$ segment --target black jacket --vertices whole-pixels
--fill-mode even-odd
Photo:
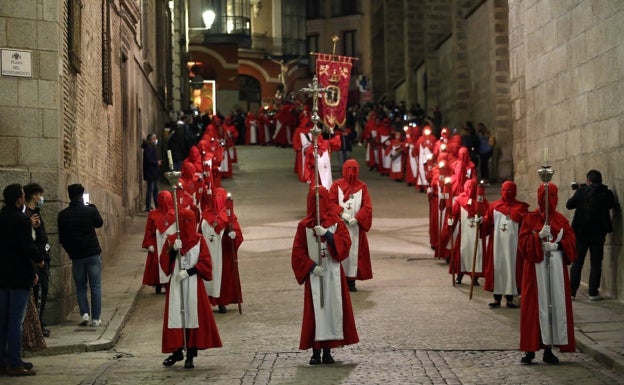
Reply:
[[[141,146],[143,149],[143,180],[150,181],[158,180],[160,173],[158,162],[159,161],[158,150],[157,146],[151,143],[144,141]]]
[[[95,229],[103,226],[103,220],[95,205],[91,204],[85,205],[81,202],[70,202],[69,207],[58,213],[58,231],[60,243],[71,259],[78,259],[101,254],[101,250]]]
[[[612,223],[609,212],[615,205],[614,195],[605,185],[593,183],[579,187],[571,198],[566,202],[566,209],[576,209],[573,217],[572,226],[577,236],[594,235],[605,235],[613,231]]]
[[[50,244],[49,243],[44,221],[40,213],[39,212],[40,220],[40,226],[34,230],[35,236],[35,243],[38,249],[44,260],[48,263],[50,262],[50,256],[48,250],[46,250],[46,246]],[[36,212],[27,207],[24,214],[29,218]]]
[[[40,263],[43,259],[37,248],[32,236],[32,226],[29,218],[24,215],[21,210],[14,206],[6,205],[0,211],[0,244],[2,248],[0,255],[0,287],[14,289],[28,289],[32,287],[34,281],[35,273],[33,263]]]

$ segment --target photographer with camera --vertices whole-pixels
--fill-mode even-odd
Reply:
[[[571,296],[575,297],[580,284],[581,274],[586,254],[589,248],[590,256],[589,294],[590,301],[599,301],[603,299],[599,294],[605,236],[613,231],[609,210],[614,207],[615,202],[613,193],[602,182],[602,177],[600,172],[596,170],[590,170],[586,176],[586,184],[573,183],[571,187],[575,190],[574,195],[566,202],[566,208],[570,210],[575,209],[572,226],[576,236],[577,258],[572,264],[570,274]]]
[[[76,296],[82,320],[80,326],[86,326],[92,318],[92,326],[96,327],[102,324],[100,319],[102,302],[101,297],[102,292],[101,283],[101,268],[102,264],[101,249],[95,229],[103,227],[103,220],[96,206],[88,201],[88,195],[81,184],[71,184],[67,188],[70,201],[69,206],[57,214],[59,242],[69,256],[72,262],[72,273],[76,287]],[[91,292],[91,308],[87,297],[87,284]]]

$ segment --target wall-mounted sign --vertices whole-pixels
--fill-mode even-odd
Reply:
[[[2,76],[32,77],[31,51],[19,51],[2,49],[1,72]]]

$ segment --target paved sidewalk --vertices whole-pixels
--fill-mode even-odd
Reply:
[[[27,353],[28,356],[45,355],[54,355],[79,352],[105,350],[112,348],[118,340],[125,324],[134,307],[141,289],[145,252],[140,246],[142,241],[146,214],[127,220],[126,236],[119,243],[115,260],[105,265],[103,272],[103,295],[102,326],[97,328],[86,326],[79,326],[80,316],[77,309],[69,316],[68,320],[58,325],[50,326],[51,336],[46,339],[48,348],[36,353]],[[581,290],[573,303],[575,318],[577,345],[579,351],[588,355],[624,376],[624,303],[614,300],[606,299],[600,302],[589,302],[586,291]],[[485,305],[490,298],[489,296],[479,296]]]

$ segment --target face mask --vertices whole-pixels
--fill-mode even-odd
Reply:
[[[37,206],[41,207],[42,205],[43,207],[44,201],[44,196],[41,196],[37,203]]]
[[[26,210],[26,205],[25,204],[21,207],[23,208],[21,210],[24,214]]]
[[[155,146],[156,145],[158,144],[158,140],[157,138],[154,142]]]

